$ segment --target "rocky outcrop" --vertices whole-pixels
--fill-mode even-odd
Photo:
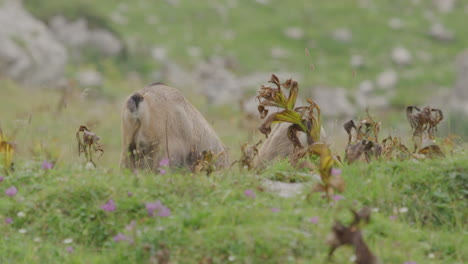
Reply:
[[[47,85],[56,83],[62,78],[67,60],[67,51],[55,38],[50,32],[44,23],[35,18],[25,11],[19,1],[0,1],[0,74],[21,82],[29,86]]]

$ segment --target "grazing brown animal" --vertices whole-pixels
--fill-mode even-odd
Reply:
[[[288,157],[294,153],[294,146],[287,136],[290,123],[283,122],[278,124],[272,128],[272,130],[268,137],[265,141],[261,146],[257,157],[255,161],[256,166],[260,168],[264,167],[270,162],[275,160],[284,159]],[[307,135],[303,132],[298,132],[297,135],[300,142],[303,146],[308,146],[309,144],[307,139]],[[321,138],[326,138],[326,134],[323,128],[321,128]]]
[[[160,83],[156,83],[145,87],[128,97],[124,105],[122,113],[122,149],[120,165],[122,168],[137,169],[149,169],[153,172],[157,170],[162,159],[169,158],[170,167],[181,166],[190,166],[197,160],[192,160],[203,151],[211,151],[215,153],[225,153],[218,158],[217,166],[225,166],[228,162],[226,150],[216,133],[198,110],[176,89]]]

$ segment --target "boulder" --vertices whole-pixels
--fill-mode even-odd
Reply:
[[[353,117],[356,112],[354,106],[349,102],[346,90],[343,88],[337,88],[318,86],[313,89],[312,94],[312,100],[319,105],[323,114],[328,116],[341,117]]]
[[[67,51],[60,42],[58,42],[48,29],[45,24],[31,15],[24,9],[19,1],[6,1],[0,2],[0,74],[4,75],[28,85],[48,85],[58,83],[63,76],[65,66],[67,62]]]
[[[83,50],[92,49],[97,51],[104,56],[114,56],[123,51],[124,46],[120,39],[114,33],[102,28],[90,28],[86,19],[80,18],[74,21],[70,21],[61,15],[58,15],[51,18],[49,22],[49,26],[57,38],[69,48],[71,49],[75,56],[79,56]]]

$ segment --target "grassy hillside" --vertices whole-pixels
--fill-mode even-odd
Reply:
[[[431,1],[371,1],[368,8],[361,8],[362,1],[353,0],[331,1],[213,1],[159,1],[23,0],[26,7],[44,22],[59,12],[70,18],[87,17],[91,25],[111,29],[125,41],[127,52],[118,57],[105,59],[88,53],[68,66],[67,73],[71,77],[81,68],[95,68],[104,74],[104,86],[94,89],[73,88],[69,90],[23,88],[9,79],[0,78],[0,125],[7,139],[16,142],[15,172],[0,177],[0,263],[166,263],[157,259],[170,255],[170,263],[325,263],[328,250],[325,240],[335,219],[348,223],[351,219],[349,208],[373,207],[372,221],[364,227],[364,237],[373,252],[385,263],[463,264],[468,262],[468,210],[468,157],[460,143],[459,150],[443,159],[399,161],[344,165],[342,169],[347,190],[331,203],[311,191],[316,180],[313,175],[300,170],[303,192],[292,198],[283,198],[265,188],[265,179],[277,178],[275,173],[294,174],[299,172],[284,161],[277,162],[260,174],[239,170],[237,166],[206,176],[171,169],[166,175],[134,174],[120,171],[118,167],[120,152],[120,114],[122,102],[127,95],[151,81],[152,71],[160,71],[165,63],[151,58],[151,47],[158,46],[168,49],[168,58],[189,70],[202,60],[218,55],[236,58],[235,75],[242,76],[258,72],[292,72],[302,76],[301,92],[308,95],[310,87],[319,84],[344,87],[353,91],[362,80],[375,80],[377,74],[388,68],[394,68],[401,76],[391,103],[396,113],[375,112],[376,120],[383,121],[381,137],[386,137],[388,133],[402,135],[405,143],[409,142],[410,128],[403,113],[404,105],[424,103],[438,87],[452,87],[454,80],[453,62],[456,55],[468,46],[468,37],[465,33],[466,1],[457,1],[457,8],[449,14],[435,12]],[[185,95],[200,109],[228,147],[233,161],[239,157],[239,146],[250,138],[240,113],[230,105],[222,106],[208,105],[203,97],[194,91],[184,91]],[[84,158],[79,157],[75,135],[80,125],[85,125],[102,138],[103,156],[95,159],[98,169],[86,170]],[[433,21],[440,21],[455,33],[455,41],[448,43],[437,42],[426,35]],[[412,52],[414,62],[407,66],[396,66],[390,59],[391,50],[400,44]],[[333,152],[342,155],[347,136],[338,122],[329,139]],[[437,133],[442,139],[454,124],[463,138],[466,134],[462,119],[447,116],[441,125],[450,127]],[[349,43],[340,43],[330,36],[336,28],[348,28],[353,34]],[[350,263],[354,252],[349,248],[340,248],[335,254],[335,263]],[[350,59],[353,54],[363,55],[366,63],[353,77]],[[168,209],[161,215],[149,215],[146,205],[154,206],[158,200]],[[298,39],[288,38],[284,32],[290,27],[300,27],[305,35]],[[396,30],[389,28],[389,19],[401,18],[405,26]],[[281,58],[272,57],[271,49],[280,47],[290,54]],[[189,55],[189,47],[198,47],[201,52],[199,57]],[[42,168],[44,160],[54,163],[53,169]],[[131,71],[141,75],[141,79],[128,77]],[[115,20],[116,13],[124,17],[125,22]],[[304,56],[306,47],[311,57]],[[112,211],[110,199],[116,204]]]
[[[106,0],[98,1],[83,0],[73,1],[46,0],[42,1],[26,0],[25,4],[31,12],[46,21],[55,14],[62,13],[71,18],[87,16],[92,24],[107,27],[118,33],[128,45],[130,56],[117,62],[124,71],[136,71],[145,75],[160,68],[163,63],[148,56],[152,47],[165,47],[168,52],[168,58],[188,68],[192,67],[201,59],[206,59],[214,55],[231,56],[237,61],[237,75],[243,75],[258,72],[288,71],[304,76],[303,86],[307,88],[320,84],[354,89],[363,80],[375,80],[377,74],[389,68],[395,69],[400,77],[393,103],[398,106],[423,102],[430,98],[435,89],[452,86],[454,82],[454,57],[468,46],[468,36],[464,35],[467,1],[458,1],[455,9],[449,13],[438,12],[431,1],[363,1],[353,0],[331,1],[210,1],[147,1],[143,0],[131,2]],[[448,43],[437,41],[427,35],[434,22],[440,22],[455,34],[455,40]],[[391,51],[399,45],[409,50],[413,58],[411,66],[396,66],[391,59]],[[348,28],[353,35],[349,43],[342,43],[331,38],[332,32],[339,28]],[[351,55],[362,55],[366,66],[356,70],[357,74],[353,79],[350,63]],[[288,38],[284,32],[292,26],[303,30],[303,36],[298,39]],[[271,53],[272,48],[282,48],[288,55],[275,59]],[[393,18],[399,18],[404,26],[399,29],[393,29],[388,25]],[[200,57],[191,57],[188,51],[192,46],[201,50]],[[310,50],[310,59],[304,56],[305,47]],[[309,64],[314,64],[315,70],[311,74]],[[101,68],[103,63],[97,59],[97,63]]]

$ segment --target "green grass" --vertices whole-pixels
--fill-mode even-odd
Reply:
[[[0,78],[0,125],[8,139],[16,142],[15,171],[0,183],[0,263],[153,263],[164,246],[170,251],[171,263],[198,263],[211,258],[214,263],[326,263],[327,247],[325,240],[335,219],[350,221],[349,208],[374,207],[371,223],[364,228],[364,236],[373,252],[385,263],[403,264],[407,261],[434,264],[468,263],[467,221],[468,217],[468,156],[461,152],[439,160],[388,162],[348,165],[342,168],[346,185],[345,198],[332,205],[311,190],[314,183],[313,176],[300,174],[285,161],[276,162],[259,175],[234,168],[207,176],[170,171],[167,175],[133,174],[119,171],[121,105],[127,95],[148,83],[162,80],[149,80],[150,73],[161,69],[162,63],[151,59],[148,53],[152,46],[168,47],[170,58],[188,69],[214,55],[233,56],[239,62],[235,74],[240,76],[256,72],[296,72],[304,77],[300,84],[303,95],[309,95],[309,87],[319,84],[345,87],[352,90],[363,80],[372,79],[386,68],[394,68],[401,76],[392,103],[397,115],[387,111],[375,113],[375,120],[383,121],[381,137],[385,137],[388,131],[404,135],[410,132],[403,112],[405,104],[420,104],[430,97],[433,85],[451,87],[454,79],[453,60],[468,44],[464,8],[456,8],[453,13],[435,15],[456,34],[456,42],[445,44],[437,42],[424,35],[431,25],[423,16],[432,1],[422,1],[419,6],[403,1],[373,1],[373,9],[360,9],[355,1],[270,1],[269,5],[258,4],[253,1],[236,1],[236,7],[229,9],[225,19],[216,11],[229,2],[180,0],[177,8],[164,1],[136,1],[124,5],[128,25],[115,24],[109,17],[119,7],[114,0],[95,1],[25,0],[26,8],[45,21],[59,12],[71,18],[87,17],[92,27],[106,27],[131,44],[123,56],[104,59],[94,54],[85,54],[81,61],[70,63],[66,71],[70,77],[80,68],[96,68],[105,75],[104,86],[86,91],[76,86],[68,96],[54,89],[37,90],[24,88],[8,79]],[[207,105],[203,97],[195,92],[184,91],[185,95],[200,109],[228,147],[233,161],[239,157],[239,146],[248,139],[247,131],[240,126],[240,113],[231,107]],[[99,169],[85,170],[83,157],[78,157],[75,134],[80,125],[85,125],[100,136],[105,155],[95,160]],[[293,198],[282,198],[264,189],[261,184],[264,178],[303,182],[304,192]],[[389,58],[392,48],[403,44],[414,56],[413,65],[405,67],[394,66]],[[445,115],[440,135],[457,132],[466,137],[466,121],[455,115]],[[171,210],[171,216],[166,218],[148,216],[144,203],[160,201]],[[340,44],[330,39],[330,31],[340,27],[350,28],[354,36],[349,44]],[[351,54],[363,54],[367,65],[353,78],[349,62]],[[331,131],[334,152],[341,153],[347,138],[339,123],[339,131]],[[300,40],[287,39],[283,32],[289,25],[303,28],[305,36]],[[335,254],[335,263],[348,263],[353,253],[350,248],[340,248]],[[386,25],[391,17],[403,18],[406,26],[397,32]],[[271,58],[270,49],[277,46],[286,49],[291,55],[280,59]],[[191,58],[186,51],[188,46],[199,46],[202,52],[201,58]],[[100,207],[112,198],[118,208],[113,212],[106,212]],[[113,237],[120,233],[132,238],[135,243],[115,242]],[[52,160],[56,165],[50,172],[41,169],[42,160]],[[417,57],[418,50],[432,54],[432,61],[426,63]],[[135,71],[144,77],[142,81],[128,80],[125,73]],[[11,186],[19,188],[15,197],[5,196],[5,190]],[[146,22],[147,16],[156,16],[159,22],[156,26]],[[243,194],[246,189],[253,189],[257,197],[253,199]],[[232,40],[222,37],[228,29],[236,33]],[[319,216],[319,224],[311,224],[309,218]],[[137,225],[131,231],[125,228],[134,220]],[[311,58],[304,56],[304,48],[310,49]],[[6,217],[14,218],[12,224],[5,224]],[[310,72],[309,63],[315,64],[315,70]],[[72,238],[73,242],[65,245],[64,240]],[[67,104],[65,108],[60,107],[63,98]],[[279,212],[273,213],[270,208],[280,208]],[[66,251],[70,245],[74,252]]]
[[[196,263],[209,256],[215,263],[226,262],[234,257],[236,263],[320,263],[326,259],[327,247],[324,241],[335,218],[349,222],[350,216],[346,209],[367,206],[379,209],[373,215],[372,223],[365,227],[364,235],[373,251],[386,263],[402,263],[411,260],[421,263],[465,263],[468,259],[466,230],[468,178],[468,159],[463,155],[435,161],[361,164],[343,167],[343,175],[347,184],[344,199],[331,205],[317,194],[310,194],[312,182],[306,183],[303,194],[293,198],[282,198],[261,188],[264,175],[259,176],[235,169],[217,173],[211,176],[170,173],[166,175],[128,174],[103,168],[89,171],[78,166],[61,164],[49,171],[42,170],[40,161],[19,160],[15,173],[5,178],[0,187],[2,194],[9,186],[16,186],[19,191],[15,197],[4,196],[0,201],[0,229],[4,237],[0,243],[2,263],[24,263],[28,262],[53,263],[145,263],[158,252],[158,248],[164,245],[170,250],[172,263]],[[166,218],[148,216],[144,203],[160,201],[171,210],[171,216]],[[340,249],[336,256],[337,263],[345,263],[352,254],[351,249]],[[106,212],[99,207],[112,198],[118,208],[113,212]],[[125,241],[114,242],[113,237],[121,232],[135,241],[132,245]],[[253,189],[257,197],[251,198],[243,195],[246,189]],[[124,228],[133,220],[137,221],[134,230]],[[15,221],[9,225],[2,223],[6,217],[12,217]],[[310,223],[309,218],[319,216],[319,224]],[[66,238],[73,238],[72,244],[63,244]],[[74,253],[67,253],[67,246],[73,246]],[[409,210],[406,214],[397,211],[404,207]],[[273,213],[270,208],[280,208],[279,212]],[[397,215],[397,220],[390,220],[390,215]],[[26,234],[19,233],[19,229],[26,229]],[[23,211],[24,217],[16,216]],[[432,252],[434,259],[428,257]]]

